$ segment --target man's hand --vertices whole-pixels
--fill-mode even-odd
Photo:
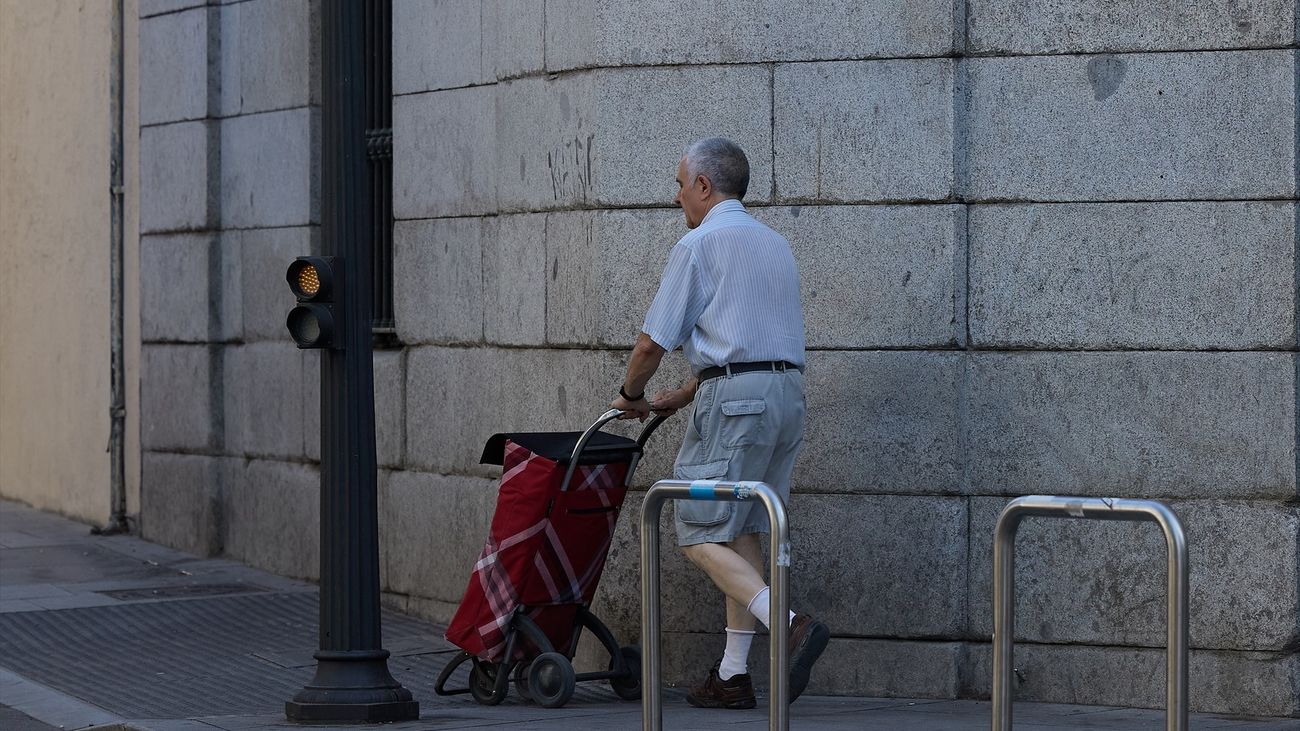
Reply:
[[[651,410],[657,415],[666,417],[687,406],[693,401],[694,391],[683,388],[659,390],[649,402]]]
[[[626,412],[618,418],[623,419],[629,419],[636,418],[643,421],[649,416],[651,409],[650,405],[644,397],[635,401],[630,401],[619,395],[611,402],[610,407],[616,409]]]

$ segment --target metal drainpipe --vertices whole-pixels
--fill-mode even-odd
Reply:
[[[111,277],[111,400],[110,411],[111,427],[109,448],[111,464],[111,513],[108,524],[93,531],[102,535],[128,532],[125,491],[125,447],[124,443],[126,411],[125,398],[124,327],[124,184],[123,180],[124,82],[124,0],[112,0],[110,87],[111,147],[110,176]]]

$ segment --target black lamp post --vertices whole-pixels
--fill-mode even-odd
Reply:
[[[321,540],[320,631],[315,678],[286,703],[285,714],[292,721],[393,721],[419,718],[418,702],[388,672],[388,651],[382,649],[380,624],[376,453],[371,325],[371,260],[366,190],[367,170],[364,130],[364,4],[356,0],[321,0],[322,65],[321,233],[323,257],[299,257],[286,273],[300,304],[289,314],[288,327],[299,347],[321,349]]]

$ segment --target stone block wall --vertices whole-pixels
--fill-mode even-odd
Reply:
[[[206,554],[223,554],[288,575],[309,578],[318,576],[319,392],[315,354],[297,351],[283,325],[292,298],[282,277],[289,261],[318,247],[319,42],[315,0],[247,0],[228,2],[157,0],[140,3],[141,132],[142,462],[141,532],[146,538]]]
[[[809,348],[809,424],[791,503],[795,605],[826,617],[835,635],[811,692],[946,698],[988,696],[992,525],[1011,497],[1034,492],[1166,499],[1184,519],[1192,552],[1193,710],[1300,716],[1300,496],[1297,492],[1297,22],[1295,3],[1104,0],[720,1],[703,17],[665,0],[394,0],[394,177],[396,322],[403,348],[375,355],[384,589],[391,604],[444,621],[458,602],[493,511],[495,470],[476,464],[484,438],[498,430],[579,429],[608,404],[672,243],[686,230],[672,202],[675,166],[685,143],[712,133],[734,137],[751,155],[750,210],[790,239],[802,272]],[[284,336],[283,266],[316,237],[317,48],[308,0],[249,0],[217,6],[175,0],[142,4],[143,23],[173,24],[141,58],[206,59],[205,91],[191,93],[193,70],[158,71],[163,88],[142,132],[145,388],[145,533],[157,539],[226,554],[293,575],[313,576],[318,363]],[[1163,704],[1163,547],[1151,526],[1028,521],[1019,540],[1018,697],[1024,700],[1152,706]],[[699,673],[722,648],[721,597],[664,542],[666,669],[674,682]],[[622,521],[596,607],[627,642],[639,631],[634,493]],[[669,472],[679,427],[666,425],[639,472],[641,488]],[[206,310],[164,287],[172,276],[192,277],[215,293]],[[673,355],[652,387],[674,384],[687,370]]]
[[[724,2],[702,19],[669,2],[486,2],[395,2],[395,107],[398,327],[407,348],[406,468],[439,479],[493,477],[474,463],[482,438],[502,428],[577,428],[607,403],[671,245],[686,229],[671,204],[674,166],[684,144],[701,135],[728,134],[748,150],[753,170],[747,205],[790,239],[801,267],[809,347],[809,429],[792,502],[796,604],[825,616],[838,636],[814,685],[822,691],[943,697],[987,694],[991,529],[1010,496],[1041,492],[1169,499],[1186,522],[1193,549],[1194,702],[1203,710],[1297,715],[1300,683],[1296,484],[1296,41],[1294,4],[1134,2]],[[1160,705],[1164,549],[1148,526],[1027,524],[1024,528],[1019,599],[1023,699]],[[698,671],[721,648],[722,616],[711,589],[677,559],[667,558],[665,613],[672,678]],[[599,603],[626,639],[637,631],[634,520],[625,520]],[[446,606],[457,601],[468,567],[455,568],[414,592]],[[676,436],[663,436],[640,474],[644,484],[667,472]],[[429,520],[461,536],[463,509],[448,505]],[[684,372],[677,360],[656,381],[666,385]],[[490,490],[482,489],[476,520],[486,523]]]

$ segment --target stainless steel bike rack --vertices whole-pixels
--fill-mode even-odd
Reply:
[[[769,486],[761,482],[743,482],[660,480],[645,494],[640,523],[642,599],[642,727],[644,731],[660,731],[662,727],[661,674],[659,520],[663,505],[669,499],[744,501],[759,499],[766,508],[771,531],[770,570],[771,600],[770,617],[788,618],[788,569],[790,562],[787,521],[783,501]],[[769,698],[769,730],[788,731],[788,631],[770,631]]]
[[[1010,731],[1012,727],[1011,686],[1014,632],[1014,540],[1020,521],[1029,516],[1153,522],[1159,524],[1165,536],[1168,553],[1167,583],[1168,599],[1167,622],[1167,731],[1186,731],[1188,727],[1188,579],[1189,573],[1187,544],[1180,521],[1168,506],[1156,501],[1113,498],[1090,498],[1055,496],[1026,496],[1015,499],[1002,511],[995,528],[993,580],[994,594],[992,731]]]

